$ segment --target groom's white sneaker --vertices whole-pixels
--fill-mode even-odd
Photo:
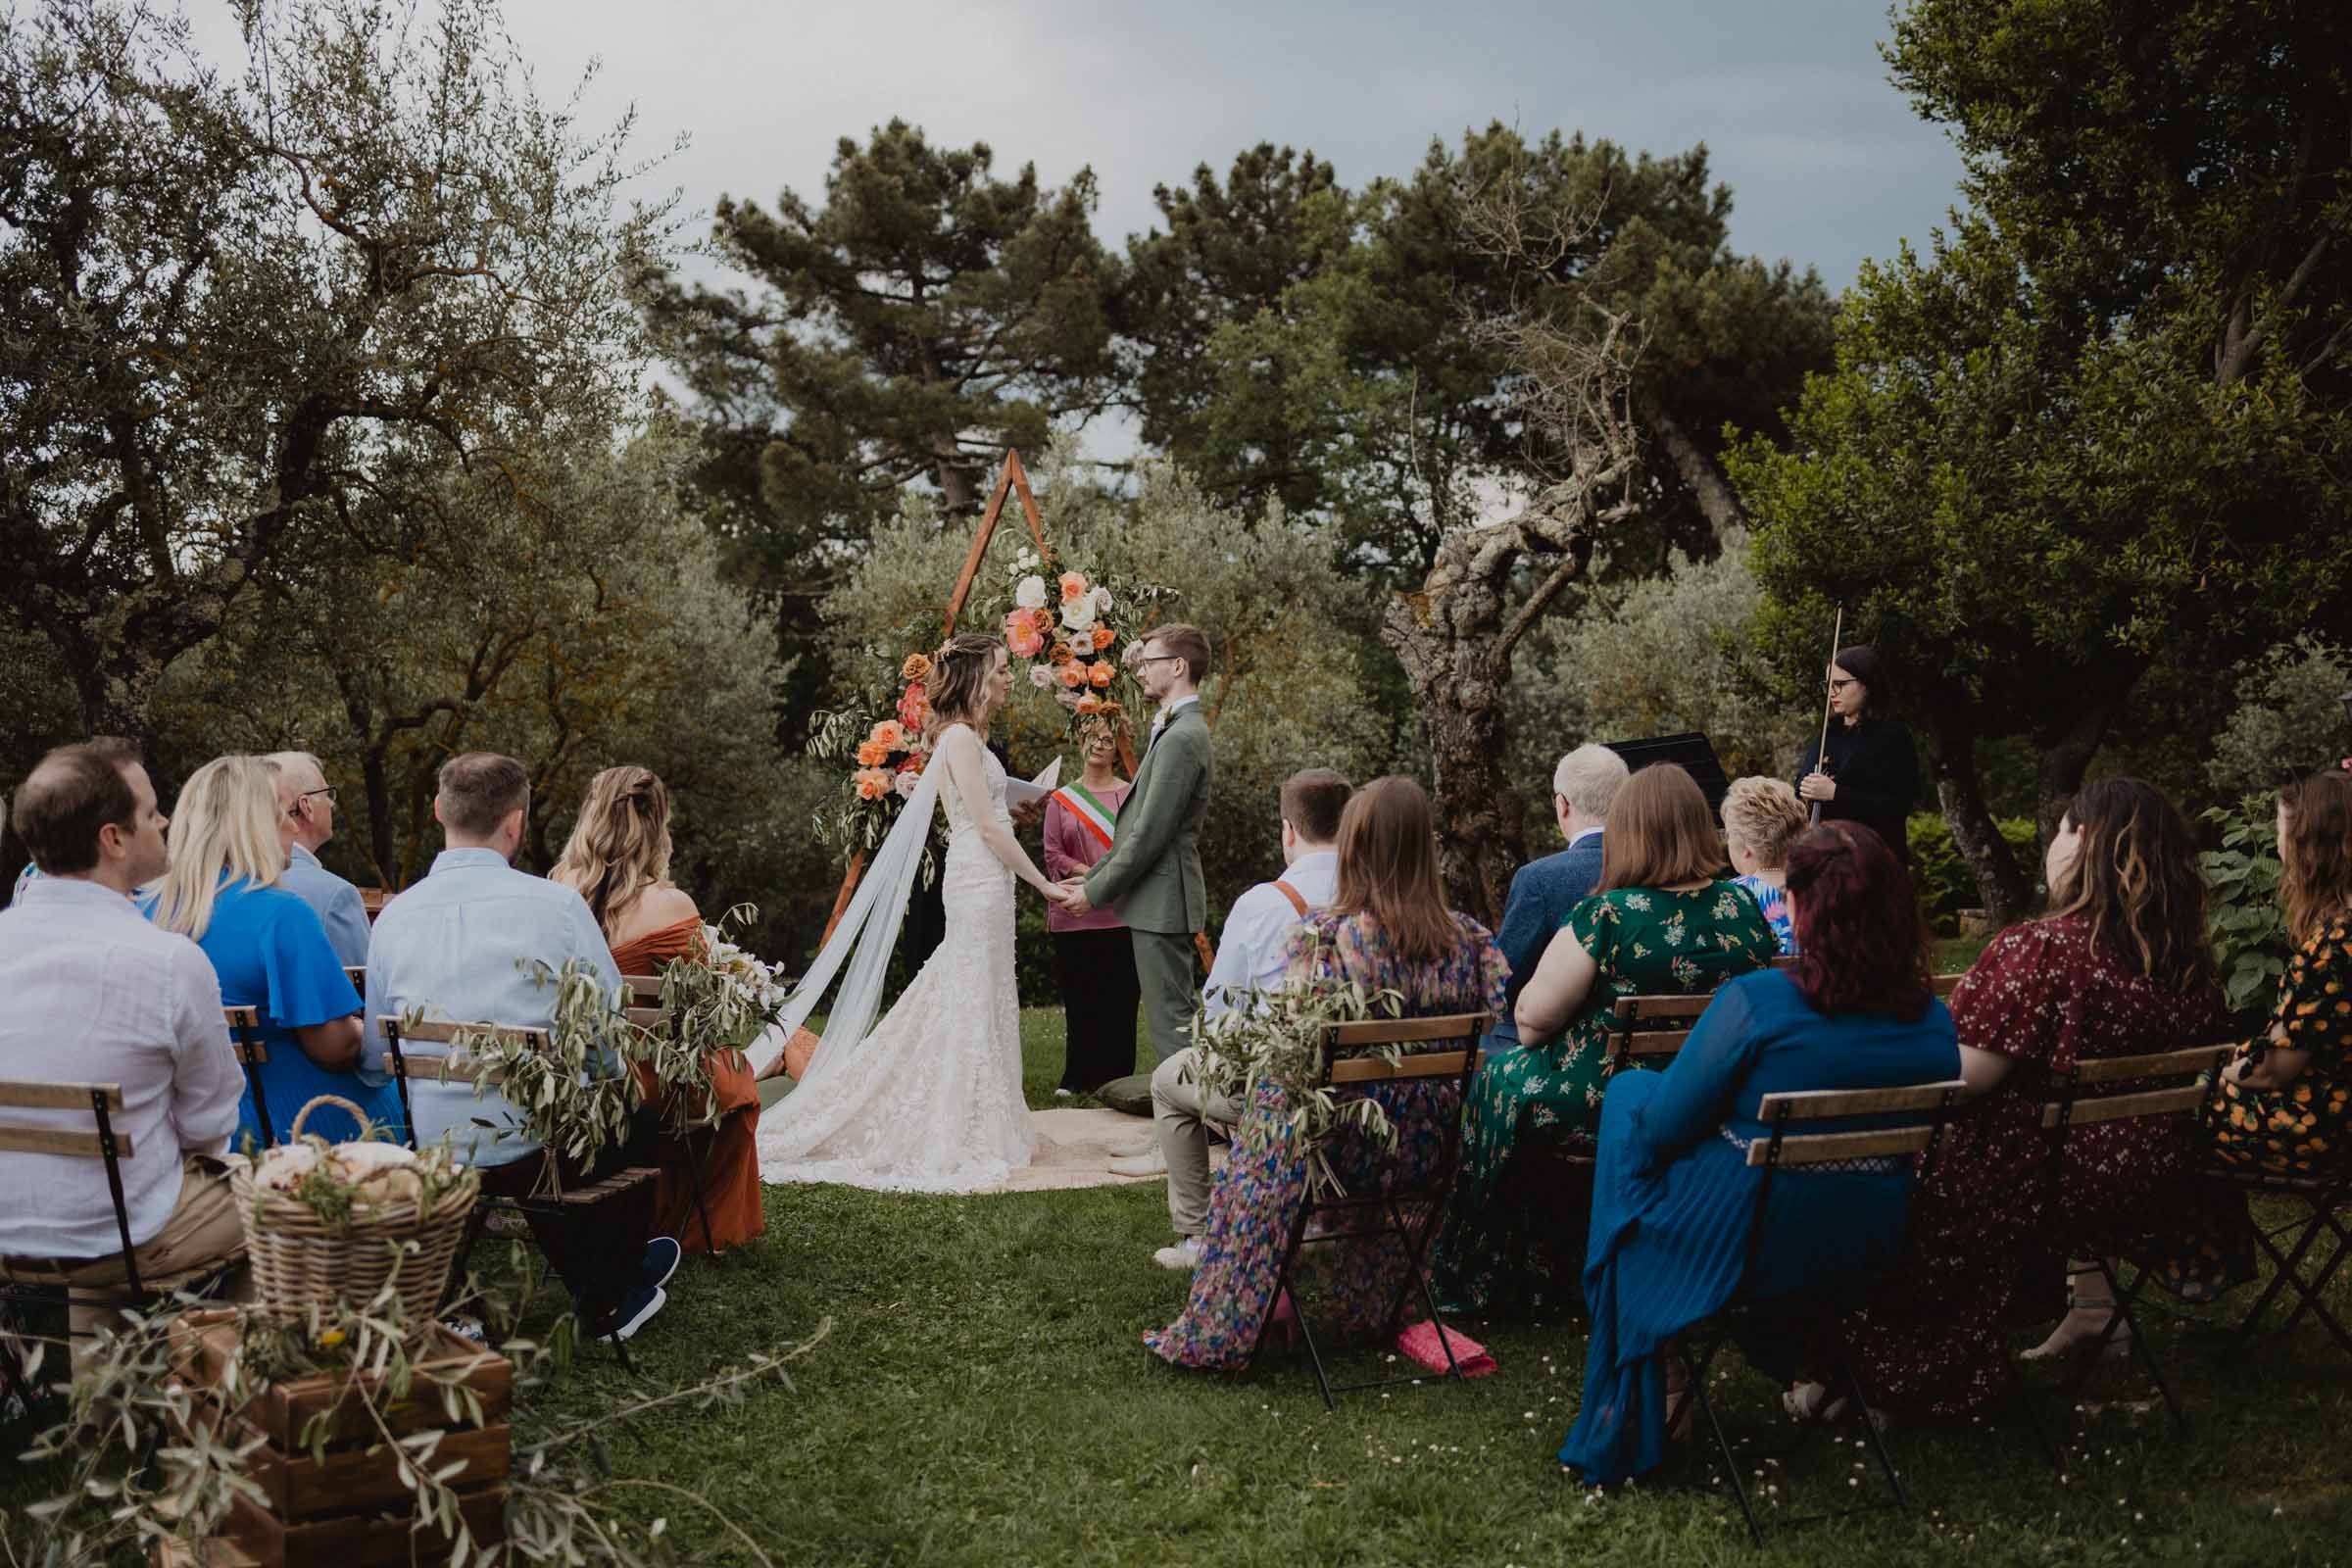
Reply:
[[[1133,1177],[1144,1177],[1166,1174],[1167,1168],[1164,1153],[1155,1141],[1146,1152],[1111,1160],[1108,1167],[1112,1174]]]
[[[1200,1263],[1200,1239],[1188,1237],[1176,1244],[1156,1250],[1153,1255],[1154,1262],[1165,1268],[1175,1271],[1191,1271]]]

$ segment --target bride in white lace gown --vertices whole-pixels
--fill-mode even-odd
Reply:
[[[1007,811],[1004,769],[983,744],[989,716],[1009,692],[1008,656],[994,638],[965,633],[949,641],[934,665],[931,771],[946,773],[937,790],[951,829],[941,874],[946,935],[886,1015],[860,1040],[836,1039],[830,1028],[796,1090],[759,1119],[758,1145],[762,1178],[770,1182],[830,1181],[872,1189],[961,1193],[998,1186],[1032,1157],[1034,1140],[1023,1091],[1014,959],[1015,877],[1058,903],[1066,897],[1034,866],[1014,836]],[[864,938],[888,943],[898,924],[894,908],[881,935]]]

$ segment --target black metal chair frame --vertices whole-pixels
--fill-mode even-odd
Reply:
[[[563,1199],[519,1199],[484,1196],[468,1219],[452,1270],[443,1305],[464,1286],[473,1250],[485,1232],[489,1211],[500,1206],[526,1219],[534,1212],[569,1220]],[[416,1123],[409,1086],[412,1059],[402,1051],[402,1020],[388,1014],[379,1017],[386,1046],[386,1065],[399,1091],[408,1145],[416,1149]],[[453,1031],[481,1032],[500,1030],[545,1035],[544,1027],[478,1023],[433,1024],[435,1034]],[[625,1341],[617,1336],[617,1310],[602,1333],[591,1332],[591,1338],[608,1338],[623,1370],[635,1371]],[[526,1228],[519,1238],[538,1246],[536,1234]],[[564,1281],[578,1300],[582,1296],[573,1281]],[[450,1081],[444,1072],[435,1074],[438,1081]]]
[[[1763,1311],[1786,1311],[1804,1302],[1788,1298],[1757,1298],[1747,1296],[1744,1281],[1752,1277],[1763,1244],[1764,1222],[1776,1175],[1783,1169],[1789,1122],[1824,1114],[1807,1106],[1871,1091],[1821,1091],[1765,1097],[1759,1111],[1769,1131],[1748,1148],[1747,1164],[1761,1166],[1741,1271],[1742,1285],[1724,1307],[1680,1337],[1699,1347],[1690,1358],[1686,1398],[1695,1399],[1755,1546],[1763,1546],[1765,1532],[1743,1479],[1737,1453],[1707,1392],[1708,1372],[1725,1344]],[[1893,1132],[1924,1140],[1918,1151],[1920,1183],[1932,1172],[1961,1083],[1952,1081],[1880,1092],[1885,1097],[1935,1095],[1931,1105],[1883,1111],[1857,1109],[1838,1113],[1841,1118],[1886,1114],[1928,1115],[1926,1124],[1798,1136],[1805,1150],[1842,1158],[1838,1152]],[[1887,1508],[1906,1511],[1909,1502],[1876,1421],[1869,1417],[1871,1403],[1841,1330],[1833,1326],[1823,1339],[1832,1359],[1832,1394],[1851,1398],[1892,1502],[1873,1502],[1776,1522],[1784,1529]],[[1890,1273],[1904,1266],[1912,1251],[1909,1217]],[[1856,1300],[1865,1297],[1861,1282],[1845,1281],[1840,1290]],[[1667,1417],[1669,1431],[1680,1418],[1681,1409],[1670,1399]],[[1835,1326],[1842,1307],[1823,1315]],[[1810,1160],[1786,1167],[1802,1172]]]
[[[2051,1137],[2045,1214],[2060,1211],[2069,1138],[2080,1104],[2099,1106],[2101,1122],[2152,1115],[2174,1115],[2209,1101],[2213,1091],[2210,1082],[2191,1100],[2187,1087],[2082,1096],[2084,1087],[2186,1076],[2221,1066],[2230,1048],[2219,1045],[2131,1056],[2078,1060],[2057,1079],[2057,1098],[2041,1102],[2041,1124]],[[2157,1360],[2135,1310],[2148,1284],[2145,1269],[2135,1270],[2128,1291],[2104,1250],[2091,1246],[2092,1264],[2075,1275],[2094,1274],[2104,1280],[2114,1308],[2099,1336],[2078,1357],[2057,1392],[2063,1413],[2071,1410],[2119,1330],[2127,1334],[2127,1344],[2161,1396],[2178,1435],[2186,1436],[2187,1420]],[[2059,1437],[2053,1442],[2035,1426],[2061,1474],[2066,1469],[2067,1424],[2062,1413]]]
[[[157,1296],[141,1278],[129,1225],[120,1161],[133,1152],[132,1139],[113,1128],[112,1112],[124,1108],[121,1084],[17,1083],[0,1083],[0,1107],[15,1109],[67,1109],[85,1102],[94,1115],[96,1152],[104,1163],[125,1277],[122,1293],[90,1291],[66,1284],[28,1283],[0,1274],[0,1305],[23,1307],[83,1307],[139,1310],[152,1305]],[[28,1409],[38,1401],[40,1392],[30,1384],[11,1337],[0,1333],[0,1395],[14,1389]],[[189,1280],[189,1288],[198,1295],[215,1287],[238,1266],[234,1261]],[[51,1129],[0,1127],[0,1147],[6,1147],[9,1134],[51,1133]],[[71,1153],[87,1152],[53,1148],[45,1152]]]
[[[1449,1378],[1466,1383],[1442,1321],[1426,1268],[1426,1255],[1458,1168],[1463,1117],[1458,1113],[1446,1118],[1442,1152],[1421,1180],[1399,1186],[1384,1180],[1378,1193],[1317,1199],[1310,1194],[1295,1216],[1277,1271],[1277,1300],[1287,1293],[1327,1411],[1336,1410],[1337,1395]],[[1431,1323],[1440,1325],[1439,1340],[1447,1361],[1446,1371],[1335,1385],[1303,1301],[1292,1287],[1294,1266],[1304,1247],[1394,1236],[1405,1250],[1403,1275],[1381,1320],[1380,1340],[1394,1340],[1415,1289]],[[1409,1064],[1411,1056],[1453,1054],[1452,1045],[1465,1059],[1450,1072],[1462,1106],[1479,1062],[1478,1041],[1492,1018],[1487,1012],[1332,1026],[1325,1039],[1321,1087],[1443,1080],[1436,1072],[1415,1072]],[[1340,1056],[1340,1052],[1386,1044],[1421,1048],[1404,1054],[1406,1065],[1394,1070],[1378,1055]],[[1369,1219],[1371,1223],[1308,1236],[1310,1222],[1328,1215]],[[1404,1204],[1428,1203],[1429,1219],[1417,1229],[1404,1221]],[[1269,1310],[1252,1348],[1252,1363],[1263,1349],[1274,1320]]]
[[[2273,1277],[2238,1328],[2241,1345],[2265,1336],[2262,1324],[2274,1301],[2285,1291],[2293,1291],[2297,1302],[2274,1335],[2289,1334],[2307,1314],[2317,1318],[2343,1351],[2352,1355],[2352,1332],[2325,1301],[2324,1294],[2352,1255],[2352,1234],[2341,1217],[2352,1205],[2352,1153],[2338,1158],[2331,1167],[2308,1178],[2224,1165],[2211,1166],[2209,1174],[2252,1194],[2287,1200],[2301,1206],[2300,1216],[2278,1228],[2254,1227],[2254,1240],[2273,1265]],[[2305,1264],[2324,1236],[2331,1236],[2334,1244],[2325,1262],[2307,1276]],[[2278,1238],[2293,1236],[2292,1246],[2281,1249]]]
[[[261,1070],[269,1061],[268,1047],[262,1036],[259,1021],[260,1009],[252,1004],[224,1007],[224,1019],[231,1035],[232,1049],[244,1072],[265,1148],[275,1146],[276,1140]]]

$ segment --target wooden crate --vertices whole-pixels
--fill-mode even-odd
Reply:
[[[426,1381],[425,1371],[462,1374],[462,1383],[479,1399],[483,1426],[500,1425],[511,1410],[514,1379],[513,1364],[494,1351],[435,1324],[423,1356],[414,1358],[417,1371],[409,1399],[382,1401],[385,1420],[396,1435],[453,1424],[442,1404],[438,1383]],[[380,1386],[376,1378],[337,1379],[322,1375],[265,1385],[237,1414],[284,1453],[299,1451],[313,1418],[329,1416],[326,1440],[329,1445],[377,1437],[374,1424],[354,1394],[356,1388]],[[183,1380],[199,1388],[218,1387],[240,1338],[241,1311],[230,1308],[186,1313],[172,1327]]]
[[[409,1517],[343,1516],[288,1525],[242,1497],[235,1500],[223,1534],[193,1543],[160,1542],[151,1556],[157,1568],[434,1568],[450,1560],[451,1544],[436,1533],[415,1534]],[[507,1490],[501,1485],[461,1494],[460,1511],[477,1545],[503,1544]]]

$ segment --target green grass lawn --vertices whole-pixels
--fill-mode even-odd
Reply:
[[[2093,1419],[2084,1465],[2062,1485],[2020,1426],[1900,1432],[1893,1440],[1916,1511],[1834,1523],[1778,1538],[1760,1560],[1704,1465],[1593,1501],[1551,1459],[1577,1406],[1584,1340],[1578,1322],[1462,1325],[1495,1351],[1501,1370],[1477,1383],[1347,1396],[1327,1415],[1303,1362],[1216,1377],[1164,1366],[1137,1339],[1179,1311],[1186,1281],[1152,1266],[1148,1253],[1168,1239],[1161,1188],[966,1199],[876,1195],[832,1187],[768,1190],[768,1235],[744,1254],[685,1266],[666,1313],[635,1341],[637,1379],[594,1348],[526,1416],[529,1431],[571,1423],[832,1324],[830,1337],[794,1366],[796,1388],[759,1387],[742,1405],[674,1409],[631,1422],[610,1444],[618,1478],[693,1488],[780,1565],[1200,1562],[1211,1565],[1664,1563],[2317,1563],[2352,1559],[2352,1365],[2314,1328],[2244,1353],[2189,1329],[2159,1334],[2195,1424],[2187,1441],[2172,1438],[2160,1415],[2111,1406]],[[754,1563],[726,1527],[672,1494],[647,1490],[631,1501],[696,1563]],[[1755,1460],[1794,1512],[1846,1495],[1859,1448],[1822,1445],[1782,1466]],[[1058,1011],[1037,1009],[1022,1021],[1031,1100],[1049,1104],[1062,1046]],[[1737,1372],[1718,1389],[1744,1428],[1770,1443],[1786,1434],[1771,1388]],[[24,1498],[40,1478],[20,1475],[0,1494]]]

